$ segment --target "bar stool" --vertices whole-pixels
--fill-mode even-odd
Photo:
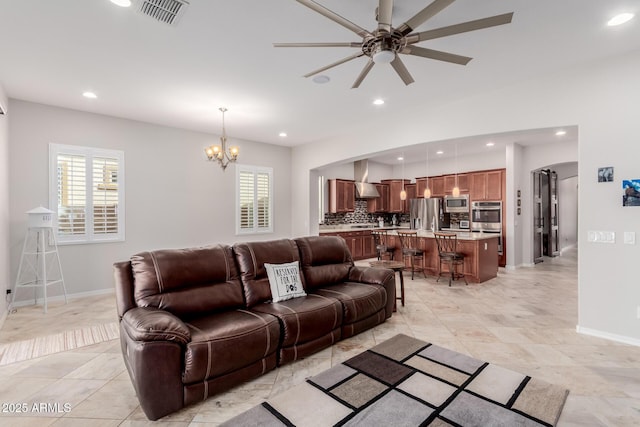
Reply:
[[[457,252],[457,235],[453,233],[434,232],[438,248],[439,261],[438,280],[442,275],[442,264],[444,263],[448,264],[449,272],[444,274],[449,274],[449,286],[451,286],[451,281],[463,278],[467,286],[468,284],[465,275],[461,272],[458,271],[458,266],[463,266],[465,256],[463,253]]]
[[[394,258],[395,247],[390,245],[388,237],[386,230],[374,230],[370,233],[374,236],[374,243],[376,248],[377,254],[377,259],[382,260],[385,254],[389,255],[390,260],[393,260]]]
[[[398,231],[397,234],[400,240],[403,259],[403,263],[406,257],[410,257],[411,271],[411,279],[414,280],[414,273],[417,271],[421,271],[426,279],[426,275],[423,268],[416,268],[415,259],[424,260],[424,251],[418,247],[417,231]]]

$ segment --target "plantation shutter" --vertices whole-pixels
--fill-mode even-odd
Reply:
[[[239,234],[269,232],[273,232],[272,213],[273,208],[272,191],[272,177],[273,173],[271,168],[259,167],[254,167],[243,165],[238,165],[237,170],[237,213],[238,211],[236,231]]]
[[[86,233],[86,157],[82,155],[71,155],[59,154],[56,161],[57,167],[57,196],[58,233],[61,235],[82,235]]]
[[[118,234],[118,160],[111,158],[93,157],[93,230],[94,234]]]
[[[240,228],[245,230],[254,228],[254,200],[255,196],[254,185],[254,175],[252,172],[242,171],[240,173],[239,185],[240,209]]]
[[[49,156],[50,162],[50,175],[49,182],[50,206],[56,206],[57,216],[57,234],[59,243],[85,243],[103,241],[124,241],[124,155],[123,151],[55,144],[50,144]]]
[[[258,173],[256,176],[257,202],[257,224],[258,228],[267,228],[271,226],[270,209],[269,210],[270,203],[270,176],[266,173]]]

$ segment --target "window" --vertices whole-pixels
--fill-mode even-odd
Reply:
[[[237,210],[236,223],[236,234],[262,233],[273,232],[273,219],[272,215],[273,207],[273,168],[259,167],[241,165],[236,165],[236,183],[237,193],[236,206]]]
[[[59,243],[82,243],[124,240],[124,153],[121,151],[55,144],[49,144],[50,173],[49,184],[51,209],[57,211],[57,237]]]

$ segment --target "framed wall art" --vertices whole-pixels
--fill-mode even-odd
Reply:
[[[614,168],[612,167],[601,167],[599,168],[598,169],[598,182],[612,182],[614,178]]]
[[[622,199],[622,206],[640,206],[640,179],[634,179],[630,180],[623,180],[622,183],[623,194]]]

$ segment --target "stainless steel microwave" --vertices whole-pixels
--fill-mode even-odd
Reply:
[[[462,195],[458,196],[445,196],[444,203],[444,208],[445,212],[450,213],[469,213],[469,195]]]

